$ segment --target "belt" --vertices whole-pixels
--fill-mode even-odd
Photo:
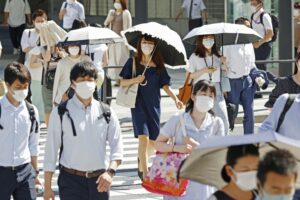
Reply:
[[[0,166],[0,169],[7,169],[13,171],[17,171],[22,169],[30,163],[25,163],[27,164],[23,164],[18,166]]]
[[[92,178],[97,177],[106,172],[106,171],[107,170],[103,169],[92,171],[81,171],[73,169],[67,168],[63,166],[61,166],[61,170],[62,170],[70,174],[74,175],[88,178]]]

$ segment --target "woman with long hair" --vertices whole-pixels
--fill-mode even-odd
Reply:
[[[278,97],[285,93],[293,94],[297,94],[300,93],[300,54],[297,54],[297,56],[294,68],[294,74],[290,76],[284,77],[278,79],[278,82],[273,90],[269,96],[269,100],[265,103],[265,107],[269,108],[273,108],[273,106]]]
[[[163,58],[160,52],[159,48],[157,48],[158,41],[154,38],[148,35],[142,35],[137,46],[137,55],[134,57],[129,59],[123,68],[120,74],[122,78],[120,82],[120,86],[128,86],[137,83],[139,84],[135,107],[131,109],[132,119],[135,137],[139,139],[138,152],[138,167],[139,165],[138,173],[140,178],[142,179],[147,175],[148,169],[148,157],[154,153],[154,143],[160,131],[160,105],[161,97],[160,90],[162,87],[167,94],[173,99],[178,109],[181,109],[183,105],[172,91],[170,87],[170,77],[165,67]],[[135,58],[136,72],[137,77],[132,78],[133,60]]]
[[[130,12],[127,8],[127,5],[126,0],[113,0],[114,4],[114,9],[110,10],[106,19],[104,23],[104,26],[108,27],[115,32],[120,35],[120,31],[126,30],[132,26],[132,18]],[[126,47],[124,43],[116,43],[118,44],[113,44],[109,45],[108,56],[109,54],[109,60],[108,65],[111,66],[123,66],[126,62],[129,57],[129,50],[127,46]],[[120,73],[120,69],[113,69],[108,71],[108,75],[110,79],[115,79],[118,83],[120,79],[119,74]]]
[[[259,160],[259,152],[257,146],[252,144],[247,145],[242,145],[229,147],[227,153],[226,163],[221,172],[222,177],[224,181],[229,183],[221,189],[214,193],[208,200],[252,200],[256,199],[257,191],[256,192],[257,186],[257,172]]]
[[[191,97],[186,107],[186,112],[180,115],[173,116],[164,126],[161,130],[160,134],[155,142],[155,149],[160,152],[176,152],[189,154],[207,138],[215,136],[225,136],[223,121],[220,118],[215,116],[212,110],[214,104],[214,100],[216,96],[216,89],[214,85],[208,81],[204,80],[200,80],[194,85]],[[188,186],[186,193],[183,197],[164,196],[164,200],[183,200],[206,199],[216,190],[213,187],[201,184],[191,181]],[[183,126],[186,131],[187,135],[185,138],[183,135],[181,126]],[[168,141],[175,137],[175,143],[171,145]],[[180,118],[182,118],[184,123],[180,122]]]
[[[206,35],[202,36],[198,36],[197,41],[195,52],[190,56],[189,60],[189,64],[186,70],[191,73],[190,78],[195,83],[200,80],[206,80],[211,81],[214,85],[216,89],[216,96],[213,110],[217,116],[223,120],[225,128],[225,133],[228,134],[229,128],[228,118],[227,113],[226,105],[224,97],[224,94],[226,94],[225,88],[222,84],[222,73],[225,73],[225,71],[221,71],[226,68],[222,65],[225,63],[225,58],[220,55],[217,49],[214,36],[212,35]]]

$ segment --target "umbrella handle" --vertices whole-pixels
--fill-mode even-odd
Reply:
[[[148,82],[147,79],[144,83],[140,83],[141,86],[146,86]]]

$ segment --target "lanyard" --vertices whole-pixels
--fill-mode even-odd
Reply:
[[[209,68],[208,64],[207,63],[206,59],[204,56],[204,60],[207,68]],[[211,82],[212,80],[212,73],[209,73],[209,78]],[[211,65],[213,68],[213,54],[212,57],[212,65]]]

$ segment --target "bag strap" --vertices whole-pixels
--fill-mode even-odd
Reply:
[[[181,114],[180,117],[180,123],[182,131],[183,137],[186,137],[187,135],[187,133],[185,127],[185,122],[183,116],[183,114]]]
[[[111,117],[111,113],[109,105],[106,104],[100,101],[99,100],[100,107],[102,111],[102,115],[97,118],[100,119],[103,117],[104,117],[107,124],[111,123],[110,122]]]
[[[33,105],[29,103],[29,102],[25,100],[26,107],[29,113],[30,117],[31,125],[30,132],[31,134],[33,132],[34,124],[35,126],[34,132],[37,133],[38,133],[39,127],[38,123],[36,119],[35,111]]]
[[[278,132],[284,120],[286,114],[292,105],[296,97],[296,94],[289,94],[288,98],[282,111],[279,118],[276,130],[276,132]]]
[[[136,62],[135,57],[131,58],[133,59],[132,66],[132,78],[136,77]]]
[[[0,123],[0,130],[3,130],[4,129],[2,125]],[[1,103],[0,106],[0,119],[1,117],[1,109],[2,111],[1,107]]]
[[[187,76],[185,81],[184,86],[186,86],[190,84],[192,84],[193,80],[190,82],[189,83],[190,79],[191,73],[190,71]]]

